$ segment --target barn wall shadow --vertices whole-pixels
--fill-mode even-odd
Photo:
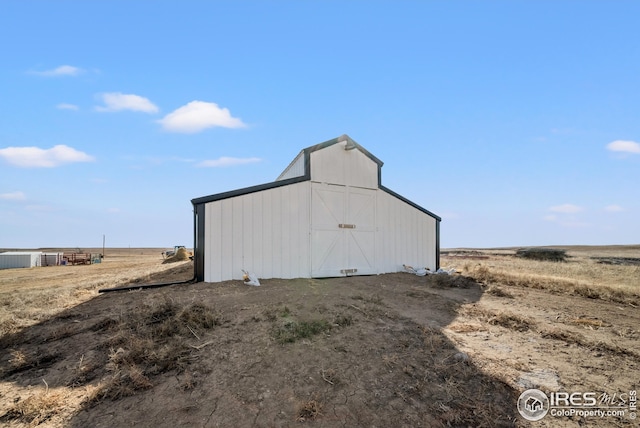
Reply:
[[[456,318],[459,306],[481,300],[483,289],[468,278],[457,276],[436,278],[401,274],[319,280],[264,280],[261,287],[247,287],[237,282],[218,284],[199,283],[151,290],[115,293],[98,296],[20,332],[0,338],[0,347],[7,350],[0,359],[0,380],[24,387],[41,385],[45,378],[49,388],[82,388],[115,376],[108,366],[119,350],[114,337],[121,333],[122,322],[141,311],[142,306],[164,308],[202,305],[222,316],[210,330],[176,331],[174,337],[182,337],[183,359],[175,367],[139,366],[148,384],[121,396],[106,397],[83,407],[68,424],[73,427],[121,425],[135,423],[140,426],[170,426],[185,424],[236,426],[290,426],[300,422],[300,403],[323,403],[316,416],[310,409],[307,420],[317,426],[334,426],[338,423],[353,426],[479,426],[515,426],[518,422],[515,389],[484,373],[441,332]],[[273,343],[272,329],[299,319],[327,319],[333,326],[328,333],[291,344]]]

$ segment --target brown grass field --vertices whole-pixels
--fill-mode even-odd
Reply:
[[[100,288],[191,279],[193,267],[191,261],[163,264],[162,249],[107,249],[107,256],[101,264],[0,270],[0,425],[9,427],[218,426],[410,427],[483,426],[589,427],[638,426],[629,416],[629,391],[637,390],[640,368],[640,246],[566,247],[568,258],[563,262],[528,260],[515,256],[516,249],[450,249],[442,252],[442,266],[456,268],[457,274],[420,277],[406,273],[330,279],[261,280],[262,287],[249,287],[240,282],[184,284],[154,289],[98,294]],[[529,387],[549,392],[595,392],[611,408],[627,410],[622,417],[550,416],[532,424],[521,417],[516,408],[517,397]]]

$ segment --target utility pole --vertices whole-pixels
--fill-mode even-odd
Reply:
[[[102,248],[103,246],[102,250],[103,248],[102,254],[102,258],[104,258],[105,254],[105,236],[103,233],[103,243]]]

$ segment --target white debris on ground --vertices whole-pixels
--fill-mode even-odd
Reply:
[[[243,280],[245,285],[254,286],[260,286],[260,283],[256,275],[243,269],[242,271],[243,273]]]
[[[457,272],[454,268],[448,269],[439,268],[438,270],[432,271],[428,268],[415,268],[409,265],[402,264],[406,272],[420,276],[424,276],[430,274],[442,274],[451,275]]]

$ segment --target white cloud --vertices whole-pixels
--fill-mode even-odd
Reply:
[[[57,109],[66,110],[77,110],[79,109],[77,105],[66,103],[61,103],[56,106]]]
[[[112,112],[125,110],[138,111],[148,113],[155,113],[159,111],[159,108],[146,98],[135,94],[123,94],[118,92],[116,93],[106,93],[99,95],[106,106],[97,106],[95,110],[103,112]]]
[[[48,76],[52,77],[63,76],[76,76],[80,74],[84,71],[80,68],[68,65],[63,65],[54,69],[42,71],[34,71],[30,73],[42,76]]]
[[[94,157],[65,145],[57,145],[49,149],[44,149],[36,147],[8,147],[0,150],[0,157],[4,158],[8,163],[21,167],[54,167],[69,163],[82,162],[90,162],[95,160]]]
[[[549,211],[568,214],[576,213],[584,210],[582,209],[584,208],[571,204],[562,204],[564,205],[553,206],[549,208]]]
[[[640,154],[640,143],[638,143],[633,141],[617,140],[608,144],[606,147],[609,151],[637,154]]]
[[[257,157],[245,158],[221,157],[214,160],[206,160],[199,163],[195,166],[202,167],[224,167],[242,165],[260,162],[263,160]]]
[[[13,200],[17,201],[22,200],[26,200],[26,196],[23,192],[19,191],[13,191],[15,192],[1,193],[0,195],[0,199],[5,200]]]
[[[612,204],[614,205],[609,205],[604,208],[605,211],[610,212],[620,212],[624,211],[624,208],[618,205]]]
[[[168,114],[162,119],[158,121],[164,129],[171,132],[188,133],[194,133],[202,131],[207,128],[215,127],[234,128],[241,128],[246,126],[241,119],[232,117],[228,108],[221,108],[215,103],[199,101],[193,101]]]
[[[573,228],[577,228],[590,227],[591,225],[590,223],[580,220],[571,215],[559,217],[556,215],[550,214],[552,215],[545,215],[542,220],[557,224],[564,227]]]

